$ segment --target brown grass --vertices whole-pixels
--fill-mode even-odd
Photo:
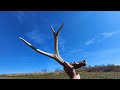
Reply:
[[[0,79],[69,79],[69,77],[65,74],[67,73],[61,72],[58,72],[54,73],[43,73],[45,74],[41,73],[37,73],[25,74],[12,74],[0,75]],[[120,79],[120,72],[77,72],[81,75],[81,79]]]

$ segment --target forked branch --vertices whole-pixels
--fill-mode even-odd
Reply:
[[[36,51],[46,56],[50,57],[54,59],[60,64],[63,66],[64,66],[64,60],[60,57],[58,47],[58,36],[60,32],[61,28],[62,30],[63,25],[62,23],[62,26],[58,29],[57,33],[55,32],[52,26],[51,27],[54,37],[54,54],[48,53],[39,49],[36,48],[31,44],[24,39],[20,37],[19,38],[30,47]]]
[[[62,28],[64,24],[65,23],[63,23],[60,28],[59,28],[57,32],[55,32],[53,27],[51,26],[52,31],[54,36],[54,54],[58,56],[60,58],[61,58],[59,54],[58,45],[58,36],[60,32],[60,31]]]
[[[48,53],[39,49],[36,48],[31,44],[24,39],[20,37],[19,38],[26,44],[33,49],[39,53],[54,59],[60,64],[64,67],[64,69],[68,76],[72,79],[80,79],[80,75],[76,73],[75,69],[79,68],[86,65],[86,61],[84,60],[80,62],[69,63],[65,61],[60,57],[58,47],[58,36],[60,32],[60,31],[62,28],[64,24],[65,23],[63,23],[60,28],[59,28],[57,32],[56,33],[54,29],[51,25],[51,27],[54,37],[54,54]]]

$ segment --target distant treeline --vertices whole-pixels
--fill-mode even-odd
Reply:
[[[78,71],[82,71],[93,72],[120,72],[120,65],[109,64],[107,65],[97,65],[92,67],[92,66],[83,67],[79,69],[78,70]]]
[[[82,71],[91,72],[120,72],[120,65],[109,64],[107,65],[103,65],[89,66],[85,66],[78,69],[77,70],[77,71],[82,72]],[[61,72],[65,70],[62,70],[58,68],[57,68],[53,71],[56,72]],[[43,73],[47,72],[47,69],[43,69],[42,72],[45,72]]]

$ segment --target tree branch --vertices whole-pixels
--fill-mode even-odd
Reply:
[[[51,26],[52,31],[54,36],[54,54],[58,56],[58,57],[62,59],[59,54],[58,45],[58,35],[64,24],[64,22],[58,30],[57,33],[55,32],[53,27]]]
[[[64,25],[64,22],[58,30],[56,34],[58,35],[60,32],[60,31]]]
[[[54,54],[56,58],[57,63],[58,61],[63,67],[64,65],[64,60],[60,57],[58,47],[58,35],[63,26],[63,23],[62,26],[58,29],[57,34],[55,31],[53,27],[52,28],[52,24],[51,27],[54,37]]]
[[[34,50],[38,52],[39,53],[54,59],[60,64],[63,66],[64,66],[64,61],[61,57],[57,56],[54,54],[48,53],[36,48],[31,44],[24,39],[20,37],[19,37],[22,41]]]
[[[55,60],[64,67],[64,69],[68,76],[72,79],[80,79],[80,75],[76,73],[76,70],[75,69],[79,68],[86,65],[86,61],[84,60],[80,62],[69,63],[65,61],[60,57],[58,47],[58,36],[60,32],[60,31],[62,28],[64,24],[64,22],[58,30],[57,33],[55,32],[52,26],[51,27],[54,37],[54,54],[48,53],[36,48],[33,46],[31,45],[33,44],[31,44],[25,40],[23,38],[19,37],[22,41],[34,50],[38,52],[39,53],[52,58]]]
[[[51,28],[54,35],[55,33],[54,29],[51,24]]]
[[[33,44],[31,44],[24,39],[20,37],[19,37],[22,41],[34,50],[37,51],[37,52],[49,57],[54,58],[55,58],[54,55],[55,54],[51,54],[38,49],[33,46],[31,45]]]

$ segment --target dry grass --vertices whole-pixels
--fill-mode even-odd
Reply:
[[[69,79],[69,77],[65,74],[67,73],[61,72],[56,72],[54,73],[36,73],[22,74],[8,74],[0,75],[0,79]],[[77,72],[81,75],[81,79],[120,79],[120,72]]]

